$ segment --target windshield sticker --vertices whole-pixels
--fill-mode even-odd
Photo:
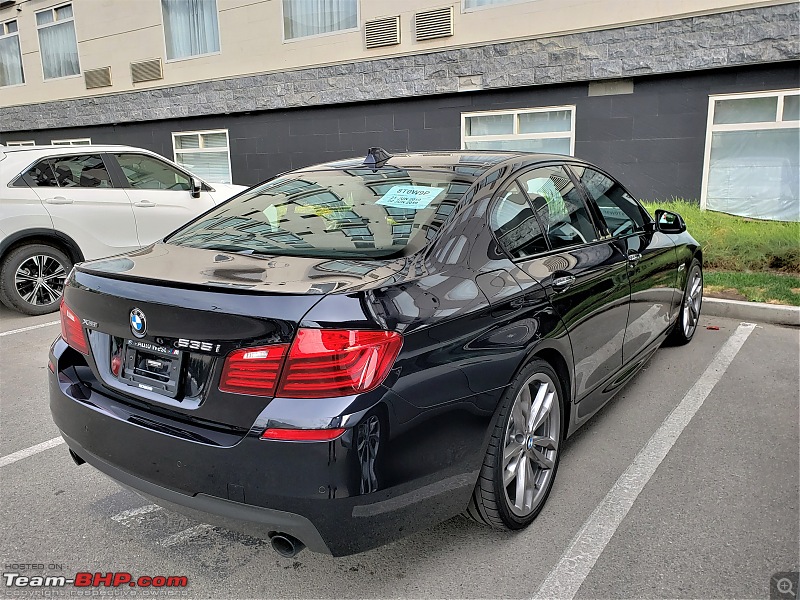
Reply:
[[[427,208],[431,201],[437,197],[443,190],[443,188],[419,186],[397,185],[387,191],[376,204],[389,207],[413,210],[419,210]]]

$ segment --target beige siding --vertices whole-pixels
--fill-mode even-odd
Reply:
[[[616,25],[649,22],[685,16],[780,3],[730,0],[516,0],[506,4],[463,12],[461,1],[441,2],[421,0],[360,0],[359,30],[283,42],[281,0],[218,0],[221,52],[211,55],[167,62],[159,0],[74,0],[73,6],[81,70],[111,66],[113,86],[86,91],[82,75],[44,82],[34,15],[36,11],[65,3],[51,0],[30,0],[20,5],[0,11],[0,21],[18,18],[26,84],[0,89],[0,105],[13,105],[81,97],[258,73],[295,69],[316,65],[422,52],[450,47],[475,45],[496,41],[539,37],[567,32],[609,28]],[[455,33],[453,37],[420,42],[413,40],[413,16],[418,10],[454,5]],[[363,21],[396,14],[401,14],[401,44],[369,50],[364,49]],[[164,59],[164,79],[135,85],[131,83],[130,63],[156,57]]]

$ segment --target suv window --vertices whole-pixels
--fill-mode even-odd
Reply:
[[[522,175],[518,180],[532,203],[537,215],[545,230],[546,236],[552,248],[557,249],[592,242],[599,239],[583,197],[562,167],[554,166],[539,168]]]
[[[593,169],[583,167],[571,166],[573,170],[590,197],[595,201],[610,233],[614,236],[620,236],[644,230],[645,217],[639,204],[623,189],[621,185],[609,177]]]
[[[189,177],[169,164],[148,155],[127,153],[115,155],[120,166],[126,178],[128,187],[139,189],[184,190],[191,190],[191,183]]]
[[[525,195],[515,181],[503,191],[494,206],[490,215],[490,226],[502,248],[514,258],[521,258],[549,250],[540,225]]]
[[[82,155],[79,156],[54,157],[43,159],[22,175],[21,180],[31,187],[53,187],[68,188],[72,187],[89,188],[113,188],[111,180],[102,158],[100,155]]]

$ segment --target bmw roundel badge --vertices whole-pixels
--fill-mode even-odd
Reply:
[[[138,338],[141,338],[145,336],[147,328],[146,323],[146,318],[143,312],[138,308],[133,308],[130,313],[130,325],[133,335]]]

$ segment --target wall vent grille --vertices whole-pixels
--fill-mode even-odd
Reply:
[[[105,67],[84,71],[85,89],[93,89],[97,88],[108,87],[112,85],[111,76],[111,68],[110,67]]]
[[[161,58],[156,58],[133,63],[130,64],[132,81],[134,83],[158,80],[163,78],[162,63]]]
[[[400,15],[367,21],[365,24],[365,44],[367,49],[385,46],[396,45],[400,43]]]
[[[415,36],[417,41],[446,37],[454,35],[453,12],[453,7],[450,6],[428,11],[416,13],[414,21],[415,25]]]

